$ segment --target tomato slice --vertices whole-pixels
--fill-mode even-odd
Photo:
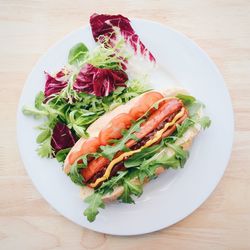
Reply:
[[[142,124],[141,128],[139,132],[135,133],[136,137],[140,139],[147,135],[148,134],[152,131],[167,117],[177,111],[181,109],[183,105],[181,101],[175,98],[171,98],[173,99],[168,99],[162,106],[153,113],[150,116],[146,122]],[[136,141],[132,140],[131,140],[126,143],[127,147],[130,147],[136,143]]]
[[[98,158],[93,160],[89,163],[87,168],[81,170],[81,173],[84,178],[84,181],[85,183],[92,178],[94,174],[95,174],[101,170],[110,162],[109,159],[108,159],[104,157],[100,157]]]
[[[80,139],[74,147],[74,151],[71,151],[68,157],[69,163],[70,164],[72,165],[79,157],[84,155],[86,154],[95,153],[98,149],[100,147],[100,143],[99,138],[94,137],[86,140],[82,139]]]
[[[161,94],[158,92],[149,92],[147,93],[146,93],[139,99],[137,104],[132,108],[130,109],[129,114],[134,118],[132,119],[136,120],[140,117],[144,115],[152,105],[163,98],[162,94]]]
[[[123,129],[128,129],[131,125],[131,123],[133,119],[130,114],[122,113],[113,118],[109,124],[99,132],[99,140],[101,145],[107,145],[109,141],[113,139],[117,139],[122,137],[121,133]],[[101,170],[107,165],[108,165],[110,161],[107,158],[101,157],[98,158],[93,160],[88,164],[87,168],[83,169],[82,170],[81,172],[85,182],[86,182],[92,178],[94,174],[95,174]]]
[[[121,131],[124,129],[128,129],[131,125],[131,123],[133,119],[130,114],[122,113],[113,118],[109,124],[99,132],[99,138],[101,145],[107,145],[111,139],[118,139],[122,137]]]

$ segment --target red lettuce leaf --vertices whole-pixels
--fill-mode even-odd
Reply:
[[[68,83],[66,79],[65,78],[65,74],[62,70],[58,72],[55,77],[52,76],[46,72],[45,73],[46,78],[45,89],[44,93],[46,98],[47,101],[49,99],[47,98],[53,94],[56,94],[60,92],[62,89],[66,87]]]
[[[107,96],[112,92],[118,87],[126,87],[126,86],[125,82],[129,79],[127,75],[124,71],[120,70],[114,70],[110,69],[98,68],[90,64],[86,64],[80,71],[76,78],[76,79],[73,85],[73,89],[79,92],[83,92],[96,95],[97,96]]]
[[[135,54],[139,53],[144,56],[149,58],[148,59],[152,62],[156,61],[153,55],[145,46],[140,40],[138,35],[135,32],[130,23],[129,19],[121,15],[113,15],[99,14],[101,15],[94,13],[90,18],[90,23],[92,31],[93,36],[95,40],[96,41],[103,42],[103,37],[110,37],[110,45],[115,42],[116,38],[115,28],[118,28],[121,34],[129,45],[134,49],[135,53]]]
[[[58,121],[53,130],[51,141],[51,146],[53,147],[55,154],[60,150],[68,148],[73,147],[77,140],[76,136],[74,136],[69,128],[64,124]]]

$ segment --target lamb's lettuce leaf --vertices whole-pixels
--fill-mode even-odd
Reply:
[[[68,57],[68,63],[71,64],[78,64],[84,60],[88,52],[88,50],[87,46],[83,43],[78,43],[72,47],[69,52]]]

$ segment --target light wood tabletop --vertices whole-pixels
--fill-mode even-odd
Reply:
[[[250,249],[250,27],[250,1],[236,0],[218,0],[202,1],[198,0],[180,1],[169,1],[163,0],[153,1],[139,0],[119,1],[115,0],[101,1],[44,1],[40,0],[28,1],[0,0],[0,77],[1,81],[0,98],[1,121],[0,128],[0,249],[158,249]],[[33,185],[25,170],[18,151],[16,136],[16,111],[20,95],[27,76],[37,60],[50,46],[73,30],[88,23],[89,17],[93,12],[104,13],[120,13],[126,16],[155,20],[186,34],[203,48],[218,66],[224,78],[231,95],[235,114],[235,138],[230,162],[221,181],[213,193],[202,206],[191,215],[175,225],[155,233],[140,236],[128,237],[120,237],[101,234],[82,228],[66,219],[55,211],[41,196]]]

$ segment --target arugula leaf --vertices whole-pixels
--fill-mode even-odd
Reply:
[[[67,149],[63,149],[57,152],[55,158],[56,156],[57,161],[60,162],[64,162],[64,161],[66,158],[71,148],[65,148]]]
[[[69,174],[68,174],[72,181],[76,184],[81,186],[85,186],[84,181],[84,179],[81,173],[81,169],[86,168],[88,164],[88,157],[95,158],[95,159],[101,156],[100,153],[96,152],[97,153],[91,153],[81,156],[77,159],[76,159],[74,164],[71,167]],[[67,156],[66,154],[65,158]]]
[[[143,161],[141,166],[138,167],[138,174],[139,180],[143,183],[145,180],[145,178],[152,179],[156,177],[155,171],[158,166],[159,168],[159,164],[155,161],[157,160],[152,160],[148,159],[150,160],[145,160]]]
[[[128,171],[121,171],[117,173],[119,174],[115,176],[108,180],[104,182],[103,183],[98,189],[98,192],[102,194],[104,194],[111,193],[114,189],[115,187],[120,185],[122,182],[124,178],[128,173]]]
[[[188,157],[188,152],[183,150],[180,146],[173,144],[167,143],[164,139],[161,144],[155,145],[144,149],[140,152],[132,156],[124,162],[125,166],[130,171],[134,169],[138,169],[134,173],[134,175],[138,176],[141,183],[146,177],[150,179],[156,178],[155,171],[158,166],[162,166],[165,168],[173,168],[175,169],[183,166]],[[172,156],[169,156],[166,151],[168,147],[175,151]]]
[[[180,167],[180,162],[177,158],[176,155],[169,156],[165,154],[159,158],[151,162],[150,161],[150,166],[151,170],[154,170],[154,171],[150,171],[152,172],[151,175],[153,175],[148,177],[154,177],[155,175],[155,170],[157,167],[162,166],[167,169],[169,168],[178,169],[176,168]]]
[[[73,64],[78,63],[84,60],[88,51],[88,49],[85,44],[81,43],[78,43],[72,47],[69,52],[68,57],[68,62],[69,64]]]
[[[156,145],[142,149],[141,152],[135,154],[128,158],[124,163],[125,167],[128,168],[135,167],[140,165],[144,159],[148,159],[154,156],[162,147],[162,145],[160,144],[158,144]]]
[[[80,172],[80,169],[84,168],[87,166],[84,164],[77,164],[77,163],[72,166],[71,166],[69,174],[68,174],[72,181],[73,182],[78,185],[81,186],[85,186],[83,182],[84,180],[84,179]]]
[[[155,171],[157,167],[162,166],[165,168],[173,168],[175,169],[179,167],[179,163],[178,159],[176,159],[175,155],[171,156],[168,156],[166,153],[166,148],[162,148],[158,153],[153,156],[153,157],[143,161],[141,165],[138,166],[139,172],[140,170],[139,177],[141,181],[143,181],[145,177],[151,179],[156,177]]]
[[[166,152],[166,148],[163,148],[154,156],[148,159],[144,159],[141,163],[140,165],[139,161],[137,167],[136,165],[137,170],[135,172],[134,170],[135,174],[139,179],[142,184],[147,177],[150,180],[157,177],[155,173],[157,167],[162,166],[167,169],[170,168],[177,169],[178,167],[182,167],[182,165],[186,159],[182,154],[181,157],[177,154],[176,153],[171,156],[169,156]]]
[[[99,212],[98,209],[101,208],[105,208],[105,205],[102,200],[102,196],[98,193],[93,193],[92,195],[87,197],[84,201],[90,205],[85,209],[84,214],[87,218],[89,222],[93,222],[94,221],[96,217]]]
[[[177,94],[176,97],[181,100],[182,100],[183,104],[186,106],[188,106],[192,104],[196,101],[195,97],[189,95],[181,94]]]
[[[128,185],[124,184],[124,186],[123,184],[124,190],[122,194],[119,198],[119,200],[120,200],[125,203],[130,203],[128,204],[133,203],[134,203],[134,201],[131,196],[131,195]]]
[[[209,117],[207,116],[202,117],[198,122],[199,122],[199,123],[202,127],[204,129],[208,128],[211,124],[211,121]]]
[[[128,130],[124,130],[122,133],[123,137],[121,139],[117,140],[112,140],[112,145],[101,146],[100,149],[102,150],[101,155],[109,159],[110,160],[112,160],[115,154],[120,151],[127,151],[128,149],[125,144],[127,144],[125,143],[131,139],[134,140],[138,140],[138,139],[134,134],[134,133],[139,131],[140,130],[140,126],[144,119],[141,119],[132,125]]]
[[[203,108],[204,108],[204,104],[198,101],[195,102],[187,107],[189,112],[189,116],[192,118],[194,118],[194,116],[196,116],[198,111]]]
[[[186,161],[189,156],[189,155],[188,151],[183,150],[183,148],[181,146],[174,144],[167,143],[166,146],[170,148],[175,151],[175,158],[179,160],[180,164],[180,167],[183,167]]]
[[[124,191],[120,197],[119,196],[119,200],[120,200],[125,203],[134,203],[134,201],[131,196],[132,194],[138,196],[140,196],[141,195],[143,191],[142,189],[142,185],[136,185],[131,182],[132,181],[126,180],[125,180],[123,184],[124,190]]]
[[[178,125],[177,128],[178,133],[178,137],[180,137],[185,133],[179,131],[181,130],[186,131],[188,127],[189,127],[195,124],[195,123],[199,123],[202,127],[204,129],[209,127],[211,123],[211,119],[210,121],[209,117],[205,116],[201,118],[198,116],[197,112],[201,109],[205,108],[205,105],[191,96],[187,95],[178,94],[176,97],[182,100],[185,106],[187,106],[189,113],[189,118],[184,121],[182,125]]]
[[[196,123],[191,119],[187,118],[188,119],[185,119],[183,123],[180,125],[177,124],[177,132],[176,137],[180,138],[181,137],[182,137],[185,132]]]

